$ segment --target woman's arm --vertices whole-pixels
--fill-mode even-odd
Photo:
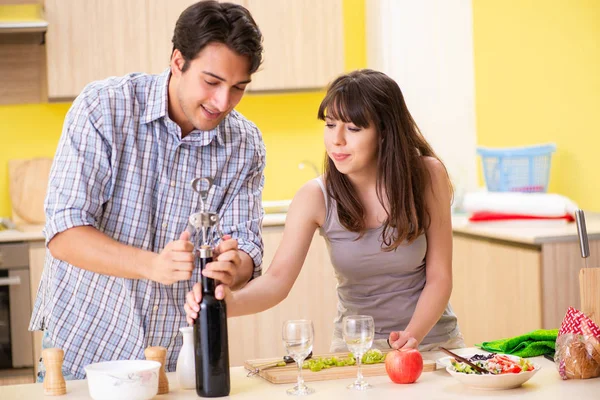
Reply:
[[[414,313],[405,331],[401,332],[392,332],[389,341],[393,348],[410,347],[416,348],[438,321],[449,302],[452,289],[452,237],[451,214],[451,191],[448,180],[447,172],[441,162],[434,158],[426,157],[424,160],[429,172],[431,183],[426,190],[425,198],[427,210],[430,216],[430,225],[426,232],[427,243],[426,266],[426,284],[420,296]]]
[[[316,229],[324,221],[325,211],[325,203],[323,194],[317,182],[311,180],[297,192],[288,210],[283,236],[270,267],[263,275],[251,281],[243,289],[233,292],[221,285],[216,289],[216,297],[220,299],[225,298],[229,317],[244,315],[260,312],[274,306],[286,298],[300,272]],[[195,284],[192,292],[187,294],[185,308],[188,322],[193,324],[193,319],[197,318],[198,304],[201,299],[200,284]]]

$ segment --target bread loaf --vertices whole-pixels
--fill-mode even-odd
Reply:
[[[600,344],[595,337],[595,341],[579,335],[573,335],[570,334],[561,336],[562,342],[558,347],[557,345],[558,359],[564,361],[565,373],[567,379],[586,379],[600,377],[600,362],[598,362],[600,355],[596,346],[600,347]],[[565,336],[571,336],[567,339]]]

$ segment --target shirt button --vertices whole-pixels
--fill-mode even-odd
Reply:
[[[175,187],[176,183],[175,181],[171,181],[170,183],[171,187]]]
[[[153,308],[153,309],[155,312],[158,311],[158,307],[159,308],[156,304]]]
[[[167,228],[167,224],[165,221],[162,225],[163,228]]]

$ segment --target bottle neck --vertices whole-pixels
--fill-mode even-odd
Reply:
[[[207,264],[213,261],[213,257],[212,248],[208,246],[202,246],[199,251],[199,258],[198,256],[200,271],[202,271],[205,269]],[[216,286],[214,279],[205,276],[201,274],[202,291],[204,295],[205,294],[214,295]]]

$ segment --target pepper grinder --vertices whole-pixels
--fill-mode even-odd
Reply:
[[[144,352],[146,359],[149,360],[160,362],[161,366],[159,372],[158,394],[165,394],[169,392],[169,383],[166,375],[165,368],[166,357],[167,351],[165,347],[155,346],[146,348]]]
[[[46,370],[43,384],[44,390],[44,394],[50,396],[58,396],[66,394],[66,384],[62,372],[62,367],[64,356],[64,350],[57,348],[49,348],[42,351],[42,359]]]

